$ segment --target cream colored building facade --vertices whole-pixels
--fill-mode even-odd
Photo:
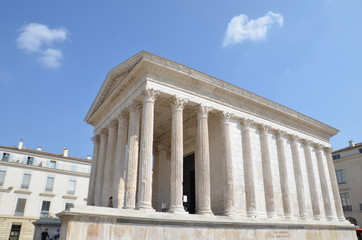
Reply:
[[[41,229],[49,228],[49,233],[53,236],[60,223],[55,214],[73,206],[86,206],[91,161],[88,159],[81,159],[68,156],[68,150],[64,149],[62,154],[55,154],[44,152],[38,146],[38,150],[24,149],[22,140],[17,147],[10,147],[0,146],[0,240],[31,239],[40,239],[40,233]],[[42,223],[33,225],[41,219]]]
[[[334,171],[329,138],[337,133],[336,129],[262,97],[170,60],[142,51],[110,71],[84,121],[94,126],[94,160],[91,173],[88,197],[88,207],[72,209],[58,215],[62,220],[61,234],[66,239],[287,239],[355,239],[354,227],[346,221],[343,213]],[[113,208],[107,208],[109,196],[113,196]]]
[[[343,207],[345,216],[347,218],[352,222],[357,225],[362,226],[362,143],[355,144],[353,141],[350,141],[348,147],[334,151],[333,156],[337,179]]]

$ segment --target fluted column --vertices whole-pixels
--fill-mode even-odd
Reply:
[[[136,205],[136,193],[137,179],[138,163],[139,141],[139,137],[140,117],[141,113],[140,111],[142,104],[135,102],[129,106],[130,112],[129,126],[128,145],[128,156],[127,163],[126,180],[124,209],[134,209]]]
[[[100,138],[99,135],[95,135],[92,139],[94,146],[92,158],[91,170],[90,175],[87,201],[87,205],[93,206],[94,204],[95,184],[96,180],[96,176],[97,166],[99,155],[100,142]]]
[[[251,126],[254,122],[249,119],[243,118],[240,122],[243,127],[242,130],[242,150],[243,154],[244,174],[245,187],[246,197],[246,208],[248,217],[256,217],[257,214],[256,209],[256,200],[255,185],[254,176],[253,163],[251,147],[251,143],[250,136]]]
[[[107,143],[108,133],[108,129],[104,128],[101,132],[100,146],[99,155],[97,166],[96,179],[95,184],[94,205],[97,206],[101,206],[102,204],[103,181],[104,173],[104,166],[106,157]]]
[[[170,204],[170,208],[169,212],[185,212],[182,199],[183,195],[183,110],[184,106],[187,102],[187,100],[179,98],[175,96],[171,98],[172,114],[172,122],[171,145],[171,189]]]
[[[336,174],[333,162],[331,152],[332,154],[332,149],[330,148],[325,148],[327,159],[328,168],[331,180],[333,194],[334,202],[335,200],[335,205],[337,216],[339,221],[343,222],[346,221],[342,207],[342,205],[339,190],[336,177]]]
[[[142,91],[143,101],[142,125],[141,134],[140,154],[140,158],[138,189],[138,197],[137,208],[140,209],[150,210],[154,208],[152,208],[152,165],[153,157],[152,152],[153,148],[153,144],[154,110],[154,102],[159,93],[153,89],[146,89]]]
[[[318,220],[320,219],[321,215],[319,203],[317,186],[316,183],[314,167],[313,166],[311,154],[310,147],[311,142],[308,140],[304,140],[303,144],[304,146],[304,152],[307,170],[308,180],[311,198],[312,207],[314,218]]]
[[[289,188],[288,181],[289,181],[288,176],[286,160],[284,142],[285,131],[277,130],[276,135],[277,150],[280,180],[281,189],[282,193],[283,207],[284,213],[286,218],[290,218],[292,217],[291,208],[291,201]]]
[[[213,109],[207,106],[199,105],[198,110],[197,119],[198,117],[198,128],[196,144],[196,192],[196,206],[198,214],[212,214],[211,207],[210,184],[210,168],[209,145],[208,122],[208,113]]]
[[[236,201],[235,196],[235,186],[233,172],[232,154],[231,131],[231,126],[230,119],[233,114],[228,112],[223,112],[220,117],[221,117],[222,141],[223,145],[223,149],[224,173],[224,213],[222,214],[229,216],[236,214],[236,209],[235,205]]]
[[[275,207],[274,188],[273,181],[271,164],[269,147],[268,138],[268,131],[270,130],[270,126],[262,124],[259,126],[260,136],[260,141],[261,155],[262,161],[263,179],[265,196],[266,208],[268,217],[275,217],[276,215]]]
[[[128,120],[129,116],[128,112],[123,112],[118,116],[119,122],[118,122],[117,145],[116,150],[114,170],[113,185],[113,203],[116,208],[122,208],[124,203],[124,197],[125,177],[125,173],[126,165],[125,167],[126,148],[128,136]]]
[[[321,188],[323,197],[323,201],[326,215],[327,219],[331,220],[333,219],[333,215],[332,210],[330,199],[330,194],[328,190],[328,183],[327,178],[325,172],[325,167],[323,163],[322,149],[322,145],[318,144],[315,145],[317,161],[318,165],[318,170],[320,178]]]
[[[118,126],[118,122],[114,120],[112,120],[109,125],[108,128],[107,152],[107,153],[104,170],[104,179],[103,186],[102,199],[102,203],[103,207],[108,205],[109,197],[112,196],[113,190],[113,173],[115,156],[116,148],[117,134],[116,134]]]
[[[290,135],[291,145],[291,149],[292,153],[293,165],[294,174],[296,185],[297,194],[299,211],[300,218],[305,219],[307,216],[306,207],[305,196],[304,185],[302,175],[302,171],[301,167],[299,154],[298,145],[297,141],[299,140],[298,136],[294,135]]]

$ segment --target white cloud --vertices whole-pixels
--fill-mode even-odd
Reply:
[[[39,59],[40,62],[45,66],[49,68],[56,68],[60,67],[61,64],[60,61],[62,58],[62,53],[61,51],[57,49],[49,48],[42,52],[42,56]]]
[[[283,15],[269,11],[265,16],[255,19],[249,20],[248,16],[243,14],[233,17],[229,23],[226,32],[223,43],[223,47],[224,47],[238,43],[240,43],[247,40],[252,41],[258,41],[265,40],[267,32],[273,23],[277,23],[280,27],[283,26],[283,20],[284,22]]]
[[[46,47],[48,46],[52,46],[57,42],[61,43],[69,38],[69,32],[64,28],[50,29],[47,25],[35,23],[29,23],[20,29],[21,33],[17,39],[17,44],[18,48],[29,52],[33,52],[41,55],[39,60],[45,67],[52,68],[57,68],[61,65],[60,61],[62,57],[62,51],[53,47]]]

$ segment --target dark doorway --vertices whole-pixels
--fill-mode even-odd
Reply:
[[[13,224],[11,228],[9,239],[10,240],[18,240],[20,236],[21,226],[22,225],[14,224]]]
[[[187,202],[184,202],[184,206],[189,213],[191,214],[195,214],[196,212],[195,190],[195,154],[193,153],[183,158],[184,159],[183,164],[183,195],[187,195]]]

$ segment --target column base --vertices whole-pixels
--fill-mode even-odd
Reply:
[[[202,209],[204,210],[199,210],[198,209],[197,214],[202,215],[214,215],[212,211],[209,209]]]
[[[233,209],[227,209],[229,210],[225,210],[223,213],[224,216],[236,216],[237,214],[237,212]]]
[[[137,210],[145,211],[150,212],[155,212],[155,208],[154,210],[150,203],[146,203],[142,202],[144,203],[138,203],[138,205],[136,209]]]
[[[254,218],[258,217],[257,216],[257,212],[253,210],[254,211],[248,211],[247,213],[247,217]]]
[[[135,206],[123,206],[122,209],[134,210],[135,208]]]
[[[275,212],[269,212],[268,214],[267,212],[267,217],[271,219],[275,219],[279,217],[278,216]]]
[[[171,206],[169,210],[168,211],[169,213],[182,214],[188,214],[188,212],[186,212],[183,206]]]

